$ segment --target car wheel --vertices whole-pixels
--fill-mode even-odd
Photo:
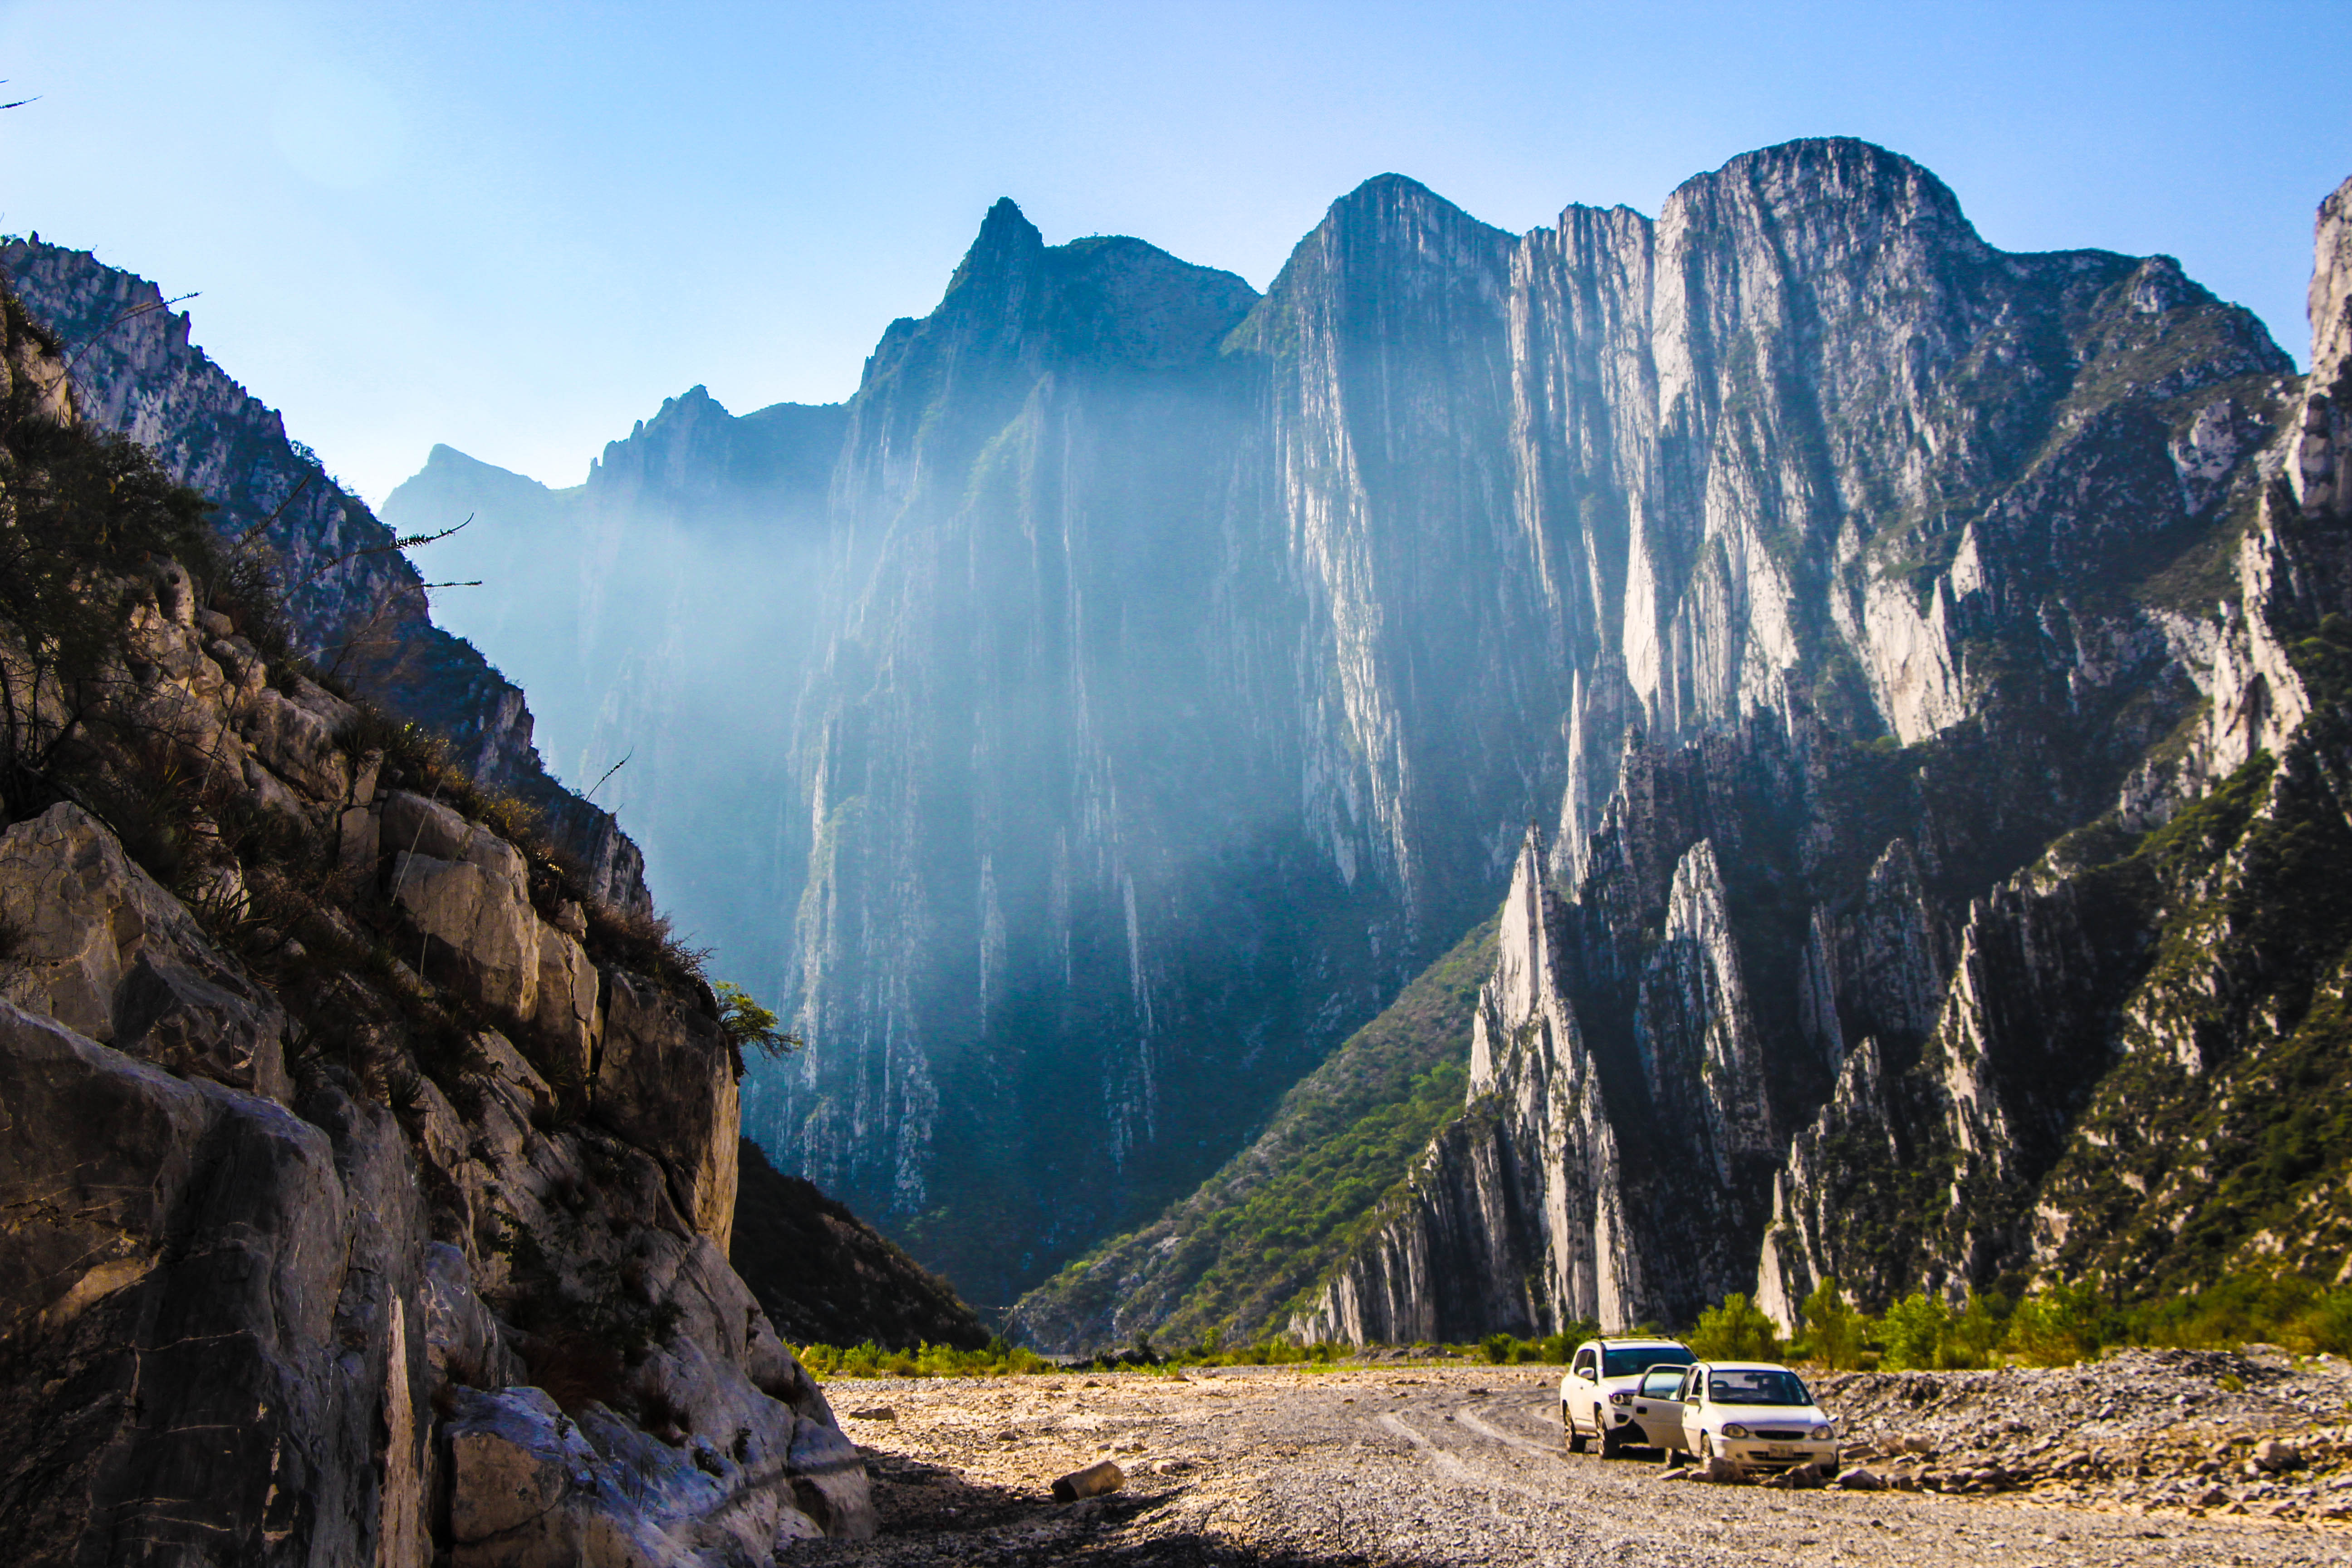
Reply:
[[[1715,1457],[1710,1434],[1702,1433],[1699,1439],[1698,1457],[1702,1461],[1710,1460]]]
[[[1600,1439],[1600,1456],[1604,1459],[1615,1458],[1621,1454],[1626,1443],[1618,1428],[1602,1424],[1606,1419],[1605,1413],[1596,1409],[1596,1424],[1601,1426]]]
[[[1562,1413],[1565,1447],[1570,1454],[1581,1455],[1586,1449],[1586,1439],[1577,1426],[1569,1405],[1563,1401]]]

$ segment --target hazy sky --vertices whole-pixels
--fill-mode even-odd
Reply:
[[[1052,239],[1129,232],[1264,286],[1332,198],[1381,171],[1410,174],[1489,222],[1523,231],[1574,201],[1656,208],[1676,183],[1748,149],[1806,134],[1853,133],[1914,156],[1946,178],[1988,239],[2013,249],[2087,246],[2178,255],[2194,278],[2258,310],[2300,360],[2312,209],[2352,168],[2351,5],[2344,1],[1991,5],[1293,4],[383,5],[0,0],[0,75],[37,103],[0,115],[0,231],[35,231],[187,292],[201,342],[371,500],[415,469],[436,440],[561,485],[666,396],[701,382],[732,409],[845,397],[887,321],[929,310],[991,201],[1011,195]]]

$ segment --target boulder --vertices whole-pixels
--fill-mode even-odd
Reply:
[[[830,1536],[852,1540],[869,1540],[877,1531],[877,1518],[870,1498],[870,1484],[863,1459],[855,1444],[830,1422],[801,1417],[789,1454],[794,1497],[800,1510],[817,1521]]]
[[[425,1247],[421,1300],[423,1334],[433,1385],[452,1384],[481,1389],[499,1389],[522,1381],[525,1374],[520,1360],[504,1345],[498,1322],[475,1290],[469,1264],[461,1249],[444,1242],[432,1242]]]
[[[472,825],[452,807],[409,791],[393,790],[385,793],[382,804],[382,827],[383,847],[391,851],[418,854],[442,860],[462,860],[472,839]]]
[[[2267,1438],[2257,1444],[2252,1454],[2253,1463],[2264,1471],[2276,1472],[2296,1468],[2303,1460],[2300,1451],[2294,1444],[2276,1438]]]
[[[516,1017],[529,1018],[535,1010],[540,973],[540,924],[524,890],[521,858],[512,847],[487,833],[467,847],[467,859],[447,859],[394,848],[391,896],[436,949],[440,963],[454,965],[459,987],[487,1005]],[[384,832],[394,846],[401,841],[387,810]]]
[[[1051,1492],[1055,1500],[1066,1503],[1118,1490],[1124,1486],[1126,1476],[1115,1461],[1104,1459],[1057,1479],[1051,1483]]]
[[[449,1527],[455,1568],[621,1568],[625,1564],[719,1565],[765,1559],[782,1543],[821,1534],[860,1535],[811,1517],[785,1497],[801,1486],[784,1456],[700,1438],[676,1448],[656,1440],[596,1403],[568,1415],[541,1389],[511,1388],[495,1393],[459,1389],[445,1428],[451,1467]]]
[[[244,698],[238,730],[256,758],[281,779],[315,801],[338,804],[346,798],[351,785],[352,761],[336,744],[339,735],[347,732],[356,715],[351,708],[310,682],[302,681],[300,700],[265,686]]]
[[[540,1043],[555,1057],[541,1064],[557,1085],[586,1086],[599,1034],[599,974],[579,941],[551,924],[538,927],[537,1001],[532,1019]]]
[[[457,1394],[455,1415],[443,1426],[453,1473],[448,1523],[462,1561],[494,1561],[517,1563],[561,1559],[533,1555],[531,1549],[570,1537],[575,1545],[580,1531],[551,1517],[576,1486],[592,1489],[598,1455],[547,1394],[533,1388],[514,1388],[488,1394],[467,1390]],[[467,1558],[467,1550],[498,1538],[527,1534],[530,1541],[509,1540],[508,1552]]]
[[[336,843],[338,868],[354,889],[373,889],[381,851],[381,816],[363,805],[355,805],[340,811],[336,820]]]
[[[547,1118],[557,1110],[559,1100],[551,1086],[505,1037],[494,1031],[483,1030],[471,1037],[474,1049],[488,1061],[490,1079],[506,1089],[526,1121]]]
[[[1864,1467],[1856,1466],[1847,1468],[1837,1475],[1835,1484],[1843,1489],[1856,1490],[1881,1490],[1885,1484],[1875,1472]]]
[[[210,942],[187,910],[128,858],[112,835],[77,805],[63,803],[0,834],[0,919],[16,932],[16,950],[0,983],[0,993],[20,1006],[53,1016],[70,1030],[171,1068],[284,1100],[289,1091],[283,1061],[284,1013],[274,1000],[246,979]]]
[[[315,1562],[373,1562],[384,1533],[414,1529],[378,1478],[414,1476],[415,1430],[396,1279],[355,1282],[353,1258],[373,1256],[360,1228],[379,1232],[385,1256],[410,1245],[397,1211],[355,1228],[330,1134],[272,1101],[209,1081],[183,1079],[4,1001],[0,1007],[0,1193],[8,1194],[7,1224],[0,1226],[0,1392],[20,1439],[0,1451],[0,1538],[16,1542],[15,1563],[77,1562],[76,1542],[135,1541],[148,1562],[274,1561],[274,1542],[298,1538]]]

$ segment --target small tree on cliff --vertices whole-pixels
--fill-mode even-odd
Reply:
[[[788,1056],[804,1048],[804,1039],[779,1028],[779,1017],[738,985],[719,980],[712,984],[719,1007],[719,1023],[736,1056],[740,1073],[743,1052],[749,1048],[772,1059]]]

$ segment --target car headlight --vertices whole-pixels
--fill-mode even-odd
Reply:
[[[1727,1423],[1722,1429],[1722,1435],[1727,1439],[1745,1439],[1750,1436],[1748,1429],[1743,1425],[1737,1423]]]
[[[1622,1391],[1610,1393],[1609,1399],[1610,1403],[1616,1405],[1624,1405],[1631,1403],[1631,1396],[1628,1393]]]
[[[1813,1426],[1810,1435],[1812,1440],[1818,1442],[1828,1442],[1834,1439],[1835,1434],[1832,1426],[1825,1424]]]

